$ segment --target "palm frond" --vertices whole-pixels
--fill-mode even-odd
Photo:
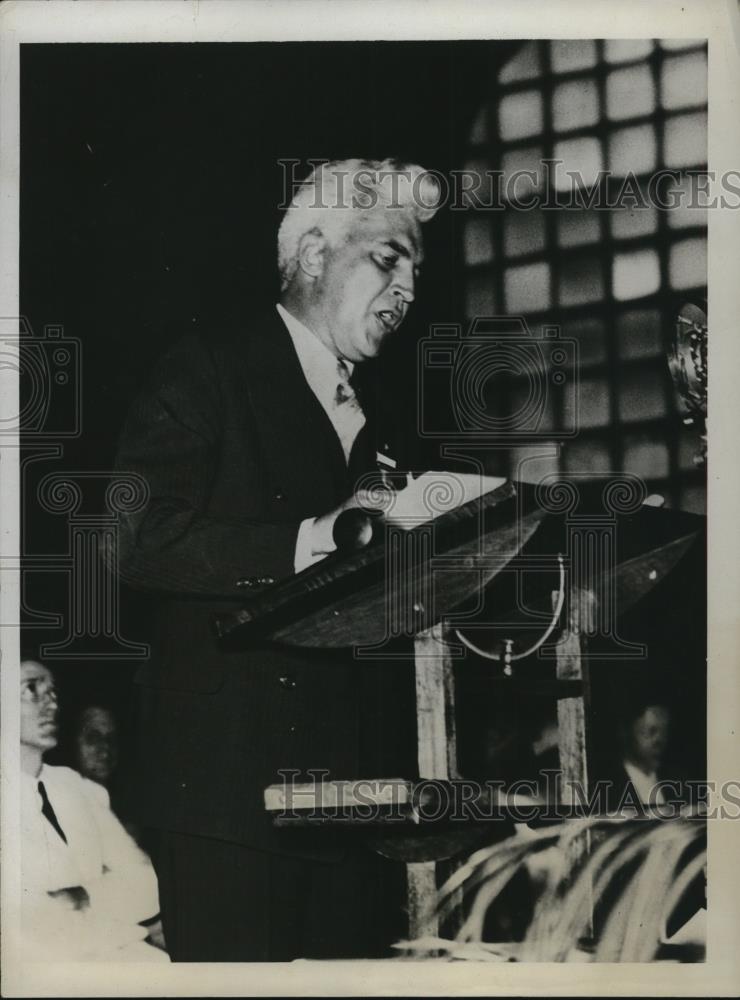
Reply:
[[[652,960],[660,948],[665,922],[705,863],[707,851],[690,852],[690,860],[684,861],[688,848],[704,835],[704,825],[683,817],[668,820],[603,816],[577,819],[529,832],[527,840],[515,836],[477,851],[458,867],[438,892],[435,909],[443,920],[462,907],[459,931],[454,940],[438,937],[401,942],[396,946],[410,955],[441,954],[452,958],[497,961],[544,961],[557,962],[590,959],[579,946],[591,932],[594,912],[600,914],[600,924],[592,950],[594,961],[643,962]],[[541,867],[544,859],[544,879],[523,941],[490,943],[482,940],[487,912],[511,878],[538,855]]]

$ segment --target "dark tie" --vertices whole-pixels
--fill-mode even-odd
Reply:
[[[335,395],[335,405],[340,405],[346,403],[351,403],[353,409],[361,409],[357,397],[356,392],[351,380],[349,369],[343,359],[339,359],[337,363],[337,373],[338,383]]]
[[[66,844],[67,839],[54,811],[47,794],[43,781],[39,781],[37,787],[42,800],[42,813],[59,835]]]

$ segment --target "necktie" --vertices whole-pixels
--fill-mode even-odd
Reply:
[[[335,405],[350,404],[351,407],[360,409],[359,403],[357,399],[355,391],[351,383],[351,378],[349,368],[344,359],[339,359],[337,363],[337,375],[338,381],[335,398]]]
[[[42,813],[59,835],[66,844],[67,839],[54,811],[47,794],[43,781],[39,781],[37,787],[42,800]]]
[[[335,424],[347,461],[357,435],[366,422],[364,414],[351,383],[349,370],[344,360],[340,359],[337,365],[337,384],[334,400],[334,408],[337,419]]]

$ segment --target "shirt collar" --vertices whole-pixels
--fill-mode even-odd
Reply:
[[[629,760],[625,759],[623,765],[630,779],[634,782],[642,782],[648,784],[654,784],[658,781],[656,772],[649,772],[645,771],[636,764]]]
[[[38,783],[42,781],[46,784],[49,777],[49,766],[42,762],[41,770],[38,775],[34,776],[29,774],[21,769],[20,775],[22,783],[23,783],[36,790]]]
[[[336,381],[337,367],[339,360],[319,338],[315,333],[278,303],[276,309],[288,330],[299,358],[302,367],[307,376],[310,371],[332,380],[332,392]],[[351,377],[355,365],[351,362],[345,359],[344,363]]]

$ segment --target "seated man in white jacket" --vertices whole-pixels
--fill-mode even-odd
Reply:
[[[58,708],[54,679],[48,668],[31,659],[21,663],[21,741],[22,931],[24,956],[27,961],[169,961],[165,952],[147,942],[150,931],[144,924],[155,922],[159,911],[158,887],[154,868],[111,811],[107,790],[70,769],[43,764],[43,754],[56,745]]]

